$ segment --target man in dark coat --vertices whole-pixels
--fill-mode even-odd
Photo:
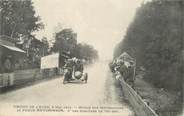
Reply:
[[[72,79],[73,69],[74,63],[72,59],[68,59],[66,62],[65,66],[64,66],[66,70],[67,68],[67,70],[64,76],[65,79],[63,80],[68,81]]]
[[[74,72],[75,70],[75,72],[79,71],[79,72],[83,73],[84,67],[83,66],[83,62],[82,64],[81,60],[78,59],[75,64]]]
[[[118,70],[123,78],[124,78],[125,82],[127,79],[128,69],[123,61],[120,62],[120,68],[119,66]]]

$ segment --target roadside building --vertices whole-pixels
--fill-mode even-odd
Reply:
[[[20,68],[25,66],[23,66],[24,62],[24,58],[26,57],[25,51],[24,51],[21,49],[15,46],[15,44],[16,40],[7,36],[3,35],[1,35],[0,38],[0,73],[8,73],[12,72],[17,69],[22,69]]]

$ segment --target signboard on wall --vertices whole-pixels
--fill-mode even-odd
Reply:
[[[41,69],[55,68],[59,67],[59,53],[54,53],[56,54],[50,54],[52,55],[45,56],[41,58]]]

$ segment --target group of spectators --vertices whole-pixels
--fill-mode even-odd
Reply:
[[[134,86],[135,76],[135,63],[132,61],[116,60],[114,60],[114,61],[110,63],[110,68],[112,72],[116,74],[116,78],[118,79],[120,78],[125,80],[123,81],[125,81],[130,85],[133,87]]]

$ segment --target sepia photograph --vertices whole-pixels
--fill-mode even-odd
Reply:
[[[184,80],[183,74],[184,64],[184,2],[183,0],[0,0],[0,116],[184,116],[184,98],[183,94]]]

